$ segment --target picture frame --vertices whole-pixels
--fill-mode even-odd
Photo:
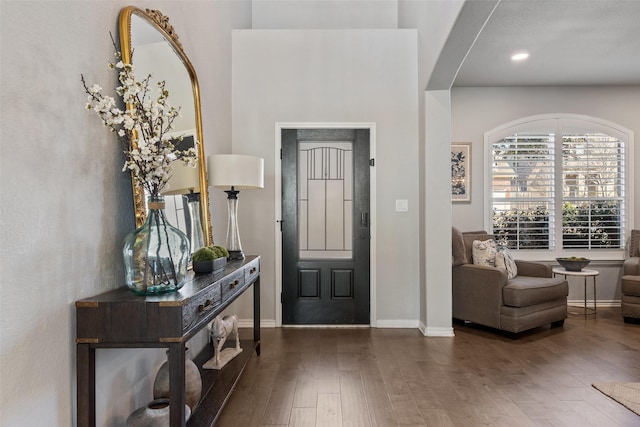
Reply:
[[[471,201],[471,143],[451,143],[451,200],[455,203]]]

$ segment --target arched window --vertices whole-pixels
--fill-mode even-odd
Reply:
[[[629,153],[634,138],[631,131],[613,123],[586,116],[564,114],[529,117],[504,125],[485,134],[486,184],[486,201],[489,214],[487,227],[492,230],[497,240],[513,249],[552,252],[558,256],[588,250],[609,252],[609,256],[602,254],[603,259],[611,256],[611,251],[624,249],[624,236],[630,225],[633,193],[630,177],[632,157]]]

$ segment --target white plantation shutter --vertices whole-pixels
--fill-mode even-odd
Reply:
[[[554,134],[526,133],[512,135],[494,143],[492,147],[493,210],[494,222],[494,231],[497,239],[515,249],[547,249],[552,247],[552,239],[549,233],[550,223],[554,216]]]
[[[525,120],[505,126],[485,135],[487,147],[487,159],[490,163],[488,177],[487,205],[491,211],[491,229],[498,242],[514,249],[542,249],[556,252],[591,249],[624,249],[627,210],[633,199],[627,172],[630,168],[629,144],[630,134],[596,120],[592,121],[567,114],[567,118],[544,116],[540,119]]]
[[[581,248],[586,249],[616,247],[622,247],[622,236],[624,198],[625,152],[624,143],[617,138],[601,133],[564,132],[562,148],[563,192],[563,248]]]

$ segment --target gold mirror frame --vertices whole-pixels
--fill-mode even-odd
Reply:
[[[205,246],[213,244],[213,237],[209,211],[209,199],[202,127],[201,108],[198,81],[195,70],[189,59],[186,55],[174,29],[169,22],[169,18],[157,10],[148,9],[144,11],[134,6],[127,6],[121,10],[119,20],[120,45],[123,62],[132,64],[132,57],[133,53],[132,46],[131,29],[132,15],[138,16],[157,30],[171,46],[173,50],[185,67],[190,78],[193,92],[195,123],[195,135],[197,140],[198,168],[200,187],[200,204],[203,238]],[[143,186],[132,177],[132,182],[136,227],[142,226],[146,217],[146,201]],[[193,252],[199,248],[192,248]]]

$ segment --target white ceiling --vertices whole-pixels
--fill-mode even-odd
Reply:
[[[567,85],[640,85],[640,0],[502,0],[489,19],[462,65],[455,79],[454,86],[544,86]],[[509,59],[513,53],[524,50],[530,53],[529,59],[520,63],[514,63]]]

